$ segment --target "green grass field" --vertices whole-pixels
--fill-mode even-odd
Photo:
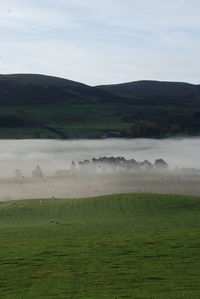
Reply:
[[[197,111],[193,107],[187,106],[187,110],[179,105],[174,107],[170,106],[165,106],[166,111],[163,112],[162,107],[154,105],[152,107],[148,105],[148,110],[145,105],[132,103],[106,103],[74,103],[63,102],[54,104],[48,103],[44,104],[40,104],[9,106],[2,106],[0,112],[0,139],[18,139],[39,138],[43,139],[48,138],[56,139],[57,138],[66,139],[63,134],[69,139],[73,139],[90,138],[88,139],[102,138],[106,135],[109,137],[146,137],[151,138],[156,136],[152,133],[145,135],[137,136],[133,134],[133,126],[139,123],[147,126],[163,118],[167,112],[173,119],[178,118],[184,118],[186,123],[187,114],[193,115]],[[1,125],[1,118],[7,116],[14,116],[26,122],[26,126],[15,126],[12,122],[7,125]],[[170,136],[170,133],[175,134],[169,130],[168,135],[157,135],[157,137]],[[140,127],[140,133],[144,134]],[[32,123],[33,119],[35,123]]]
[[[105,133],[112,132],[129,132],[132,122],[124,122],[121,115],[122,105],[104,104],[87,104],[59,103],[61,104],[35,105],[27,106],[23,105],[15,107],[11,106],[1,106],[0,117],[7,115],[18,116],[23,119],[24,117],[22,111],[27,115],[33,117],[38,121],[39,125],[37,126],[8,127],[0,126],[0,139],[8,139],[15,138],[13,139],[42,138],[50,138],[54,139],[63,137],[59,134],[65,133],[69,138],[101,138]],[[57,130],[57,133],[47,129],[43,126],[46,126]],[[125,115],[127,110],[124,109]]]
[[[189,298],[200,298],[200,198],[170,195],[136,194],[117,195],[86,199],[58,200],[49,199],[42,202],[38,200],[20,201],[15,204],[8,202],[0,204],[0,298],[75,298],[79,299],[112,298],[156,298],[168,299]],[[49,224],[50,217],[59,220],[59,224]]]

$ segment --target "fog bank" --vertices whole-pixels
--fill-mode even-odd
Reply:
[[[200,158],[199,154],[200,142],[200,138],[188,138],[186,139],[166,139],[162,140],[146,139],[116,139],[94,140],[70,140],[66,141],[52,140],[0,140],[0,201],[33,198],[71,198],[93,196],[97,196],[105,194],[136,192],[184,194],[200,195]],[[163,159],[168,163],[169,167],[160,167],[153,162],[158,159],[159,161]],[[182,168],[175,171],[173,171],[177,167]]]
[[[171,170],[175,167],[200,168],[200,158],[199,154],[200,144],[200,138],[186,138],[184,139],[165,139],[161,140],[149,139],[115,139],[93,140],[70,140],[66,141],[52,140],[0,140],[0,166],[1,170],[0,175],[2,177],[8,177],[13,176],[14,170],[18,168],[22,170],[25,176],[31,176],[32,169],[39,164],[46,175],[53,175],[57,169],[62,169],[69,168],[72,160],[76,162],[80,161],[80,160],[96,158],[104,156],[108,157],[113,156],[113,157],[122,156],[128,159],[133,159],[140,161],[147,159],[153,163],[156,159],[161,158],[166,160]]]

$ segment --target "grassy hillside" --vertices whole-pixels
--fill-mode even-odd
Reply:
[[[182,98],[187,97],[187,96],[191,97],[196,95],[199,100],[200,90],[200,86],[181,82],[171,82],[153,81],[149,81],[143,80],[145,81],[139,81],[126,83],[109,85],[100,86],[98,87],[108,91],[110,91],[124,95],[137,98],[137,97],[156,98],[160,97],[161,101],[163,96],[165,98],[174,97],[172,99],[176,102]]]
[[[16,74],[14,75],[0,75],[0,138],[85,138],[120,137],[162,137],[178,135],[192,136],[200,134],[200,86],[185,83],[150,81],[142,81],[113,85],[92,87],[76,82],[64,79],[42,75],[26,74]]]
[[[200,297],[200,247],[199,238],[200,226],[199,222],[200,214],[200,198],[168,195],[128,194],[130,195],[116,195],[97,198],[69,200],[45,200],[41,203],[37,200],[19,202],[15,204],[8,202],[0,205],[0,240],[1,244],[0,253],[0,298],[6,298],[88,298],[143,298],[147,299],[190,298],[196,299]],[[59,224],[49,224],[50,218],[59,219]]]

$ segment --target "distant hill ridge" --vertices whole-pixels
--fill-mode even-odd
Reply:
[[[47,138],[57,138],[60,133],[60,139],[68,136],[71,138],[82,138],[86,137],[91,138],[112,137],[156,137],[176,135],[195,135],[200,133],[200,85],[196,85],[182,82],[170,82],[146,80],[117,84],[92,86],[66,79],[50,76],[35,74],[12,74],[8,75],[0,75],[0,138],[15,137],[23,138],[25,130],[27,133],[27,137]],[[15,129],[17,126],[17,131],[11,134],[11,128]]]
[[[69,95],[79,97],[92,96],[96,96],[100,99],[106,95],[111,97],[113,93],[119,97],[141,98],[152,97],[160,97],[164,96],[165,98],[170,96],[183,97],[190,95],[191,96],[200,96],[200,85],[189,84],[189,83],[145,80],[131,82],[118,84],[106,85],[101,85],[94,87],[81,83],[70,80],[57,77],[34,74],[12,74],[8,75],[0,75],[0,103],[6,104],[6,100],[12,100],[23,101],[24,97],[26,97],[28,92],[32,92],[28,96],[32,99],[36,95],[35,100],[51,100],[54,96],[58,97],[54,100],[62,99],[66,95],[65,101]],[[31,99],[25,98],[27,102]]]
[[[106,85],[102,85],[98,87],[108,91],[112,91],[121,94],[129,96],[142,96],[149,97],[147,96],[174,95],[182,95],[182,96],[198,94],[200,93],[200,86],[192,84],[181,82],[156,81],[148,80],[140,80],[142,81],[137,81],[119,84]]]

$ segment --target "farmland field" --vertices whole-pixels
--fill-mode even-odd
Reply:
[[[200,197],[152,194],[122,194],[117,195],[78,199],[57,199],[31,200],[12,202],[5,202],[0,205],[0,298],[75,298],[79,299],[112,298],[131,298],[160,299],[177,298],[200,298]],[[51,218],[60,223],[50,224]]]

